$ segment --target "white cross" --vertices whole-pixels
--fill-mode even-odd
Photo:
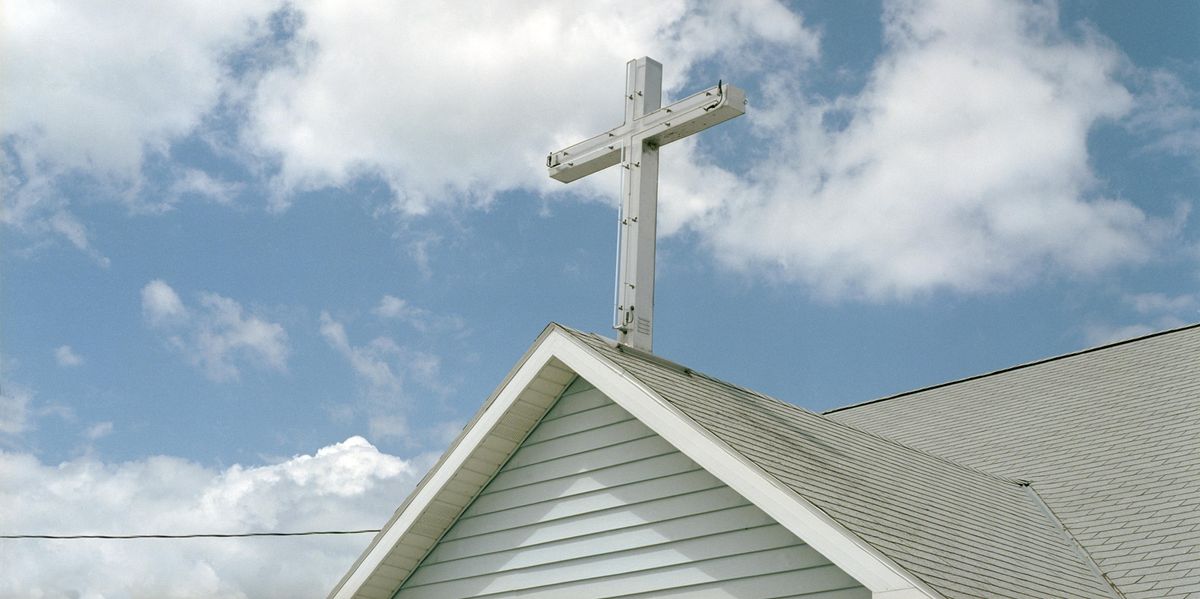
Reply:
[[[551,178],[567,183],[617,164],[622,166],[622,199],[619,217],[619,244],[614,322],[621,343],[649,352],[652,348],[652,335],[659,147],[743,114],[746,102],[744,91],[721,83],[661,109],[662,65],[653,59],[644,57],[628,62],[624,124],[607,132],[549,155],[547,164]]]

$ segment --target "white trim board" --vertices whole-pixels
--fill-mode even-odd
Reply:
[[[536,425],[574,375],[579,375],[725,484],[737,491],[868,589],[876,599],[938,599],[940,595],[885,556],[675,408],[627,372],[552,324],[543,333],[439,462],[330,594],[332,598],[388,599]]]

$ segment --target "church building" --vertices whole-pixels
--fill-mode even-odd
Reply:
[[[849,599],[1004,598],[1182,599],[1200,597],[1200,324],[817,414],[598,336],[551,324],[330,594],[334,598],[393,599],[480,597],[684,597]]]

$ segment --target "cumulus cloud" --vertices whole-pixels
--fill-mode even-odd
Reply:
[[[289,349],[287,333],[282,325],[268,321],[259,316],[246,314],[241,304],[234,300],[214,293],[202,293],[196,306],[189,309],[170,286],[162,280],[153,280],[142,289],[142,312],[148,324],[165,335],[169,345],[179,351],[214,381],[236,380],[240,375],[238,362],[245,361],[266,369],[285,371]]]
[[[172,287],[160,279],[156,279],[144,286],[141,292],[143,315],[150,324],[157,326],[186,320],[187,314],[182,301]]]
[[[362,345],[352,344],[342,323],[334,319],[326,312],[322,312],[320,319],[320,332],[330,346],[348,361],[361,385],[364,404],[361,409],[367,415],[372,438],[407,438],[411,435],[407,422],[407,414],[412,406],[412,393],[407,383],[414,382],[429,390],[439,390],[441,360],[435,354],[399,345],[392,337],[380,336]]]
[[[63,367],[73,367],[82,365],[84,361],[82,357],[76,353],[70,345],[62,345],[57,348],[54,353],[57,364]]]
[[[750,115],[768,147],[763,160],[744,176],[733,176],[711,166],[698,173],[684,161],[664,166],[664,229],[691,228],[728,266],[801,282],[825,296],[893,299],[941,290],[976,292],[1001,289],[1047,272],[1088,273],[1147,258],[1169,226],[1151,219],[1131,203],[1098,194],[1087,150],[1088,133],[1096,124],[1121,118],[1130,112],[1134,99],[1116,77],[1122,57],[1110,43],[1090,31],[1073,37],[1063,33],[1053,6],[1000,1],[962,3],[937,0],[888,2],[884,17],[885,47],[862,92],[832,100],[807,99],[795,81],[768,81],[763,110]]]
[[[0,452],[0,471],[5,472],[5,484],[0,487],[0,513],[5,514],[6,532],[65,534],[99,534],[291,531],[379,528],[413,486],[422,464],[382,453],[361,437],[352,438],[275,464],[214,469],[180,458],[161,456],[109,464],[87,456],[59,464],[44,464],[30,454]],[[331,588],[369,541],[370,535],[334,537],[113,541],[5,541],[4,568],[0,569],[0,597],[297,597],[318,595]]]
[[[13,0],[0,5],[0,20],[4,25],[0,52],[5,58],[5,85],[0,88],[4,151],[0,163],[7,184],[4,223],[31,234],[58,234],[105,265],[106,259],[92,246],[85,228],[72,213],[69,202],[55,182],[80,173],[93,178],[93,190],[125,199],[136,193],[143,180],[142,169],[148,155],[165,156],[171,143],[195,131],[223,98],[237,91],[230,63],[234,51],[264,35],[264,20],[280,2],[276,0],[252,0],[219,6],[197,0],[166,3],[137,1],[102,7],[88,2],[65,0]]]
[[[797,62],[814,57],[818,39],[797,16],[776,2],[657,2],[634,7],[614,0],[581,4],[542,1],[507,4],[430,5],[418,2],[366,2],[349,7],[333,0],[312,0],[294,3],[305,19],[295,41],[296,67],[273,71],[261,80],[252,99],[250,136],[263,154],[278,158],[280,202],[292,191],[341,185],[361,175],[380,177],[393,188],[396,210],[418,214],[437,206],[486,203],[497,191],[519,187],[549,189],[543,166],[545,153],[619,124],[625,61],[647,53],[669,64],[666,86],[675,90],[692,67],[702,60],[720,58],[754,68],[752,57],[767,56],[763,44]]]
[[[197,128],[204,114],[212,110],[231,83],[227,55],[260,34],[261,22],[278,1],[248,1],[219,6],[196,0],[164,4],[148,0],[103,7],[87,2],[64,0],[14,0],[4,5],[5,35],[1,39],[8,83],[0,92],[0,101],[5,113],[4,134],[22,140],[23,151],[45,163],[125,178],[136,177],[147,152],[163,152],[171,141]]]
[[[390,184],[401,212],[422,213],[437,205],[486,202],[496,191],[518,187],[555,190],[538,166],[542,153],[614,125],[612,90],[621,89],[619,63],[645,52],[667,63],[667,86],[676,91],[698,62],[712,60],[749,74],[772,53],[787,58],[772,63],[750,113],[758,160],[744,173],[725,171],[697,153],[692,141],[665,150],[661,225],[664,236],[690,230],[727,267],[803,284],[825,297],[888,300],[944,290],[973,293],[1004,289],[1046,274],[1087,274],[1146,259],[1172,228],[1128,202],[1102,195],[1089,165],[1087,135],[1097,124],[1127,118],[1138,102],[1118,78],[1123,56],[1094,31],[1066,34],[1054,6],[993,0],[969,5],[941,0],[889,2],[884,17],[885,48],[860,92],[833,100],[805,94],[803,71],[779,66],[817,58],[819,37],[795,14],[770,2],[743,9],[725,3],[661,4],[633,13],[530,3],[525,10],[474,18],[367,5],[348,12],[319,1],[298,4],[306,19],[296,38],[303,49],[294,69],[275,71],[263,79],[253,99],[251,138],[280,164],[277,182],[288,191],[339,185],[361,175],[376,176]],[[391,32],[400,10],[427,25],[398,42]],[[427,52],[452,27],[457,43],[448,51]],[[573,189],[608,196],[608,191],[586,180]],[[725,48],[710,39],[744,40]]]
[[[1052,2],[894,0],[885,4],[883,51],[859,92],[832,99],[809,94],[805,68],[820,58],[820,35],[779,2],[661,1],[632,9],[614,0],[579,4],[543,1],[504,5],[429,6],[418,2],[363,2],[350,7],[332,0],[301,0],[286,4],[251,2],[216,9],[175,3],[108,11],[55,1],[6,11],[18,32],[4,41],[15,57],[2,101],[13,116],[6,128],[6,178],[20,183],[4,222],[56,233],[103,261],[65,202],[31,200],[54,196],[54,176],[42,165],[60,164],[90,172],[130,173],[179,137],[208,132],[217,125],[205,120],[226,97],[239,114],[224,134],[256,173],[272,178],[274,208],[285,209],[297,192],[343,186],[364,177],[386,183],[393,193],[389,207],[404,216],[484,205],[503,191],[518,189],[612,198],[607,179],[592,177],[566,188],[549,181],[540,165],[546,153],[618,123],[624,61],[647,53],[665,62],[668,96],[692,90],[700,69],[745,77],[758,88],[742,128],[754,133],[741,152],[755,157],[743,172],[721,169],[685,141],[663,151],[662,234],[691,233],[726,267],[803,285],[826,297],[889,300],[940,291],[975,293],[1007,288],[1049,274],[1085,275],[1148,258],[1173,229],[1127,201],[1105,195],[1089,165],[1088,135],[1099,123],[1119,121],[1160,138],[1150,143],[1181,154],[1195,147],[1196,113],[1186,106],[1192,92],[1166,71],[1144,76],[1146,92],[1132,93],[1118,72],[1129,64],[1113,44],[1085,26],[1063,27]],[[199,171],[177,168],[169,197],[195,195],[230,204],[240,187]],[[287,16],[286,35],[268,27],[270,14]],[[251,64],[252,77],[234,77],[238,61]],[[257,51],[286,57],[257,64]]]
[[[2,170],[11,190],[4,223],[33,235],[58,235],[103,262],[57,182],[81,174],[91,178],[93,194],[139,204],[150,194],[159,209],[189,195],[230,203],[240,186],[171,162],[171,144],[194,137],[248,165],[254,173],[274,172],[274,207],[286,207],[294,192],[340,186],[362,176],[381,178],[395,192],[391,207],[405,214],[423,213],[433,207],[483,204],[500,191],[521,187],[548,189],[541,163],[548,150],[617,124],[623,61],[647,53],[669,63],[667,87],[676,89],[693,67],[712,58],[745,70],[760,69],[765,61],[807,62],[817,55],[818,36],[776,0],[661,2],[632,9],[614,0],[582,5],[540,1],[502,5],[430,5],[415,1],[345,4],[329,0],[256,0],[217,7],[191,0],[166,4],[138,1],[110,10],[71,0],[17,1],[4,4],[6,80],[0,99],[5,114]],[[151,176],[147,163],[167,162]]]

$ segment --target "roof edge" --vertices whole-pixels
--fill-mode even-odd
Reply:
[[[1121,346],[1192,329],[1200,328],[1200,322],[1155,332],[1067,353],[1039,359],[984,373],[927,386],[831,409],[820,413],[825,415],[886,401],[971,381],[977,380],[1039,365],[1106,350]]]
[[[378,566],[382,558],[373,564],[367,564],[381,549],[386,554],[391,548],[380,548],[381,543],[391,532],[401,518],[429,485],[440,487],[445,484],[434,483],[435,476],[446,467],[451,458],[467,441],[472,432],[480,423],[517,376],[521,372],[555,332],[565,334],[569,329],[551,321],[543,329],[456,437],[446,448],[438,459],[417,483],[381,529],[328,593],[330,599],[346,596],[347,588],[353,596]],[[370,570],[362,580],[352,581],[364,566]],[[478,443],[472,443],[468,451]]]

